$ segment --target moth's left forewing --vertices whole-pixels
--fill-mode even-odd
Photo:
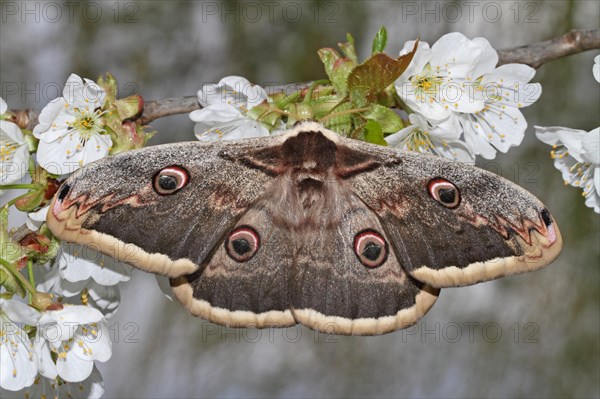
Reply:
[[[381,152],[382,166],[371,172],[358,175],[350,179],[356,194],[379,215],[403,268],[418,280],[438,288],[467,285],[500,277],[539,269],[551,263],[561,251],[562,243],[560,232],[553,218],[543,204],[530,193],[509,181],[486,171],[460,163],[426,155],[400,152],[396,156],[387,150]]]
[[[177,277],[195,272],[205,260],[209,258],[214,247],[253,201],[260,196],[271,180],[263,173],[250,169],[228,159],[227,153],[261,145],[255,141],[233,145],[195,143],[181,143],[150,147],[105,158],[77,171],[66,180],[51,204],[47,220],[48,226],[57,237],[65,241],[81,243],[145,271],[172,277]],[[159,173],[166,173],[185,180],[185,185],[171,194],[157,187]]]

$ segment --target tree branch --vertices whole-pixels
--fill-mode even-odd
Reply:
[[[499,59],[499,65],[510,63],[520,63],[529,65],[536,69],[547,62],[589,50],[600,49],[600,29],[592,30],[574,30],[554,39],[532,44],[498,51]],[[159,118],[181,114],[185,114],[200,108],[195,95],[177,98],[171,98],[146,102],[143,112],[136,122],[140,124],[145,125]],[[30,109],[10,111],[14,114],[13,120],[22,128],[31,129],[37,124],[38,112]],[[282,92],[289,93],[309,87],[311,82],[274,86],[267,87],[268,94]]]
[[[593,30],[574,30],[556,38],[546,41],[509,49],[502,50],[498,51],[499,59],[499,65],[510,63],[520,63],[529,65],[534,68],[538,68],[545,63],[564,57],[585,51],[600,48],[600,29]]]

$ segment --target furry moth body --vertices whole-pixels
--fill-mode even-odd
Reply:
[[[414,324],[434,304],[440,288],[472,284],[512,274],[536,270],[555,260],[562,247],[561,233],[543,204],[528,192],[500,177],[473,167],[427,155],[402,152],[341,137],[315,123],[304,123],[284,135],[227,142],[205,143],[180,143],[146,148],[109,157],[81,169],[66,180],[52,202],[47,221],[52,232],[61,239],[87,245],[145,271],[169,276],[176,297],[192,314],[216,323],[240,327],[288,326],[298,323],[329,333],[367,335],[382,334]]]

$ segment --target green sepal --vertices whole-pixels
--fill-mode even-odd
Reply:
[[[48,238],[45,234],[39,233],[30,233],[35,235],[32,239],[36,243],[33,245],[25,246],[24,251],[28,259],[32,260],[35,264],[44,264],[51,261],[56,258],[61,243],[55,238]]]
[[[156,132],[152,131],[146,131],[147,127],[138,125],[132,121],[121,121],[118,113],[116,109],[113,109],[105,114],[105,131],[111,136],[112,144],[110,154],[118,154],[118,153],[134,149],[142,148],[146,143]]]
[[[17,278],[0,263],[0,279],[3,280],[0,284],[9,292],[12,294],[16,294],[23,298],[25,297],[26,293],[25,289]]]
[[[282,116],[280,112],[274,111],[274,107],[273,104],[264,101],[257,105],[246,112],[246,115],[253,119],[258,121],[264,125],[271,131],[275,126],[279,125],[279,120],[280,122]]]
[[[267,101],[263,101],[263,102],[251,108],[250,110],[246,111],[246,116],[247,116],[255,120],[258,120],[265,115],[270,112],[271,108],[271,106]]]
[[[45,194],[45,190],[40,189],[38,190],[33,190],[26,194],[20,197],[15,203],[15,207],[19,210],[23,212],[31,212],[40,207],[44,201]]]
[[[364,141],[369,143],[387,146],[387,142],[384,140],[384,136],[383,132],[382,127],[376,120],[368,119],[366,124],[364,127]]]
[[[100,76],[97,81],[98,85],[106,92],[105,103],[103,104],[103,108],[106,108],[113,104],[116,100],[118,88],[117,87],[117,81],[111,73],[107,72],[104,77]]]
[[[334,111],[333,110],[339,107],[347,98],[332,94],[323,95],[314,100],[311,104],[314,115],[317,120],[327,115],[332,112],[338,112],[338,110]]]
[[[358,64],[358,60],[356,51],[355,46],[355,41],[353,37],[349,32],[346,37],[347,41],[346,43],[338,43],[338,45],[344,54],[346,58],[350,59],[356,65]]]
[[[336,50],[331,48],[323,48],[318,50],[318,54],[325,68],[325,71],[331,82],[332,80],[333,72],[333,68],[335,63],[342,58]]]
[[[357,107],[363,107],[370,102],[374,102],[378,94],[382,92],[389,86],[395,82],[406,69],[410,63],[417,49],[418,41],[416,41],[413,50],[409,53],[401,56],[396,59],[382,53],[375,54],[353,70],[348,78],[348,91],[353,104]]]
[[[387,31],[385,27],[386,26],[382,26],[377,33],[373,41],[372,46],[372,54],[379,53],[384,51],[387,44]]]
[[[32,132],[29,130],[22,129],[24,140],[27,146],[30,153],[34,153],[37,152],[38,144],[39,144],[39,140],[33,136]]]
[[[7,279],[10,274],[1,266],[0,267],[0,286],[2,286]]]
[[[296,102],[301,98],[302,92],[303,91],[299,90],[289,95],[286,95],[282,92],[274,94],[271,98],[274,104],[278,109],[282,109],[286,108],[290,104]]]
[[[325,127],[338,133],[344,136],[348,136],[352,129],[352,116],[349,112],[345,114],[337,115],[325,119],[324,123]],[[332,114],[341,113],[351,109],[351,104],[348,102],[344,102],[332,109],[331,112]]]
[[[394,133],[405,127],[400,116],[395,112],[391,109],[381,105],[377,104],[371,104],[368,110],[362,113],[364,117],[370,120],[376,121],[380,126],[384,134]]]
[[[2,281],[0,285],[4,286],[10,293],[16,293],[22,297],[24,297],[26,293],[24,287],[12,273],[3,263],[10,265],[14,264],[24,256],[22,249],[17,243],[13,242],[9,236],[8,223],[8,219],[9,207],[3,206],[0,210],[0,256],[2,260],[0,263],[0,278]]]
[[[294,125],[298,121],[310,120],[314,118],[314,111],[311,105],[303,103],[293,103],[288,106],[288,117],[287,126],[290,127]]]
[[[27,193],[21,196],[15,201],[15,205],[18,210],[25,212],[30,212],[46,205],[52,198],[58,189],[59,184],[54,175],[49,173],[38,165],[35,165],[30,159],[30,165],[29,172],[31,176],[33,185],[38,186],[32,189]]]

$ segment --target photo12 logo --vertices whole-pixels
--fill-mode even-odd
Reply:
[[[202,22],[205,23],[216,19],[222,23],[231,22],[239,23],[243,22],[247,23],[270,22],[274,22],[297,23],[303,21],[309,21],[317,23],[339,23],[338,17],[339,7],[337,3],[333,2],[284,1],[263,1],[259,2],[255,1],[232,2],[218,1],[200,1]]]
[[[0,3],[1,19],[2,23],[12,22],[31,23],[62,23],[67,22],[71,23],[81,19],[88,23],[97,23],[104,19],[110,20],[110,22],[119,23],[135,23],[139,22],[138,16],[139,12],[139,6],[133,1],[126,2],[110,1],[67,1],[63,2],[47,1],[4,1]]]
[[[405,1],[400,3],[402,19],[401,17],[402,24],[411,21],[418,21],[422,23],[438,23],[442,22],[451,23],[455,23],[466,19],[468,23],[482,22],[493,23],[500,22],[503,18],[507,18],[511,20],[515,23],[537,23],[540,21],[535,17],[539,11],[539,6],[537,2],[483,1],[463,1],[459,2],[449,1]]]

